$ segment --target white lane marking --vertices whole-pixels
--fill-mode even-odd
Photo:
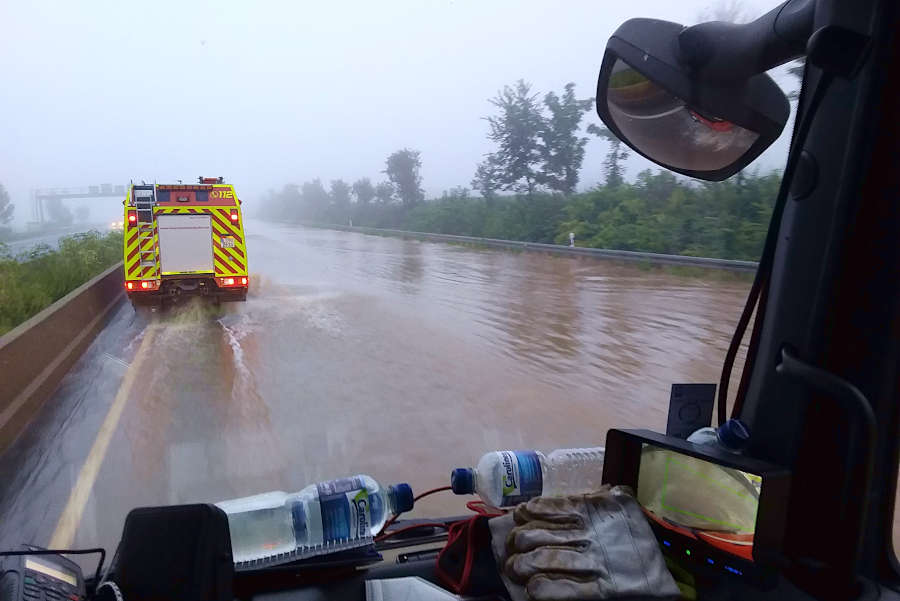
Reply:
[[[112,437],[117,428],[121,416],[128,399],[137,374],[156,332],[150,325],[127,371],[104,420],[71,492],[66,505],[58,521],[48,546],[52,549],[67,548],[71,547],[89,497],[106,454]]]

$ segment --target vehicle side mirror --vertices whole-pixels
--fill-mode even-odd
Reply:
[[[754,57],[748,56],[745,65],[736,60],[730,73],[720,68],[714,73],[704,66],[714,63],[718,50],[731,50],[730,57],[742,57],[729,46],[729,35],[702,35],[709,31],[724,32],[750,27],[719,23],[687,28],[676,23],[652,19],[631,19],[620,26],[609,40],[600,71],[597,93],[597,112],[608,128],[635,151],[663,167],[688,176],[713,181],[726,179],[748,165],[778,138],[789,116],[789,102],[779,86],[765,73],[748,74],[748,64],[754,64]]]

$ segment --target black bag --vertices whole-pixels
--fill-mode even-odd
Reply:
[[[121,541],[111,568],[112,580],[118,587],[126,601],[232,601],[233,563],[227,516],[220,508],[209,504],[196,504],[133,509],[126,517]]]
[[[497,593],[505,591],[491,548],[491,535],[488,524],[489,516],[482,514],[454,524],[450,527],[448,541],[439,554],[435,568],[436,577],[447,587],[457,594],[478,596]]]

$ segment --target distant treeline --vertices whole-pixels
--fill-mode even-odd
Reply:
[[[640,251],[758,261],[780,180],[780,173],[742,173],[725,182],[699,183],[678,178],[665,171],[653,173],[648,170],[639,174],[634,182],[623,182],[616,186],[604,185],[587,192],[568,195],[543,193],[485,198],[471,195],[468,190],[461,188],[446,192],[442,197],[408,206],[394,202],[367,202],[333,203],[319,182],[297,186],[287,186],[266,198],[261,215],[265,218],[291,223],[306,222],[363,226],[537,242],[567,244],[570,232],[574,233],[577,246]],[[311,189],[320,190],[311,200],[302,193]]]
[[[751,260],[758,259],[780,182],[780,173],[745,172],[719,183],[698,182],[677,177],[667,171],[642,171],[632,183],[623,178],[627,149],[610,131],[591,123],[582,131],[581,120],[592,104],[592,99],[576,99],[573,83],[566,85],[561,95],[550,92],[539,102],[530,85],[520,80],[515,86],[507,86],[489,101],[498,110],[486,118],[489,128],[487,136],[496,148],[476,166],[470,189],[458,186],[436,199],[426,200],[422,187],[420,152],[408,149],[397,150],[385,160],[385,181],[375,184],[365,177],[351,184],[335,179],[327,189],[319,179],[268,193],[259,215],[277,221],[367,226],[548,243],[567,243],[572,232],[578,246]],[[584,133],[595,135],[609,144],[604,164],[605,183],[587,192],[576,192],[588,137]]]

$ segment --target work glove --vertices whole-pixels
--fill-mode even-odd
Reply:
[[[594,493],[561,497],[538,497],[519,505],[514,512],[515,527],[510,531],[506,541],[507,559],[503,568],[506,576],[516,583],[524,585],[527,597],[535,601],[560,601],[593,600],[627,597],[678,597],[679,590],[666,567],[655,537],[633,495],[627,487],[606,487]]]

